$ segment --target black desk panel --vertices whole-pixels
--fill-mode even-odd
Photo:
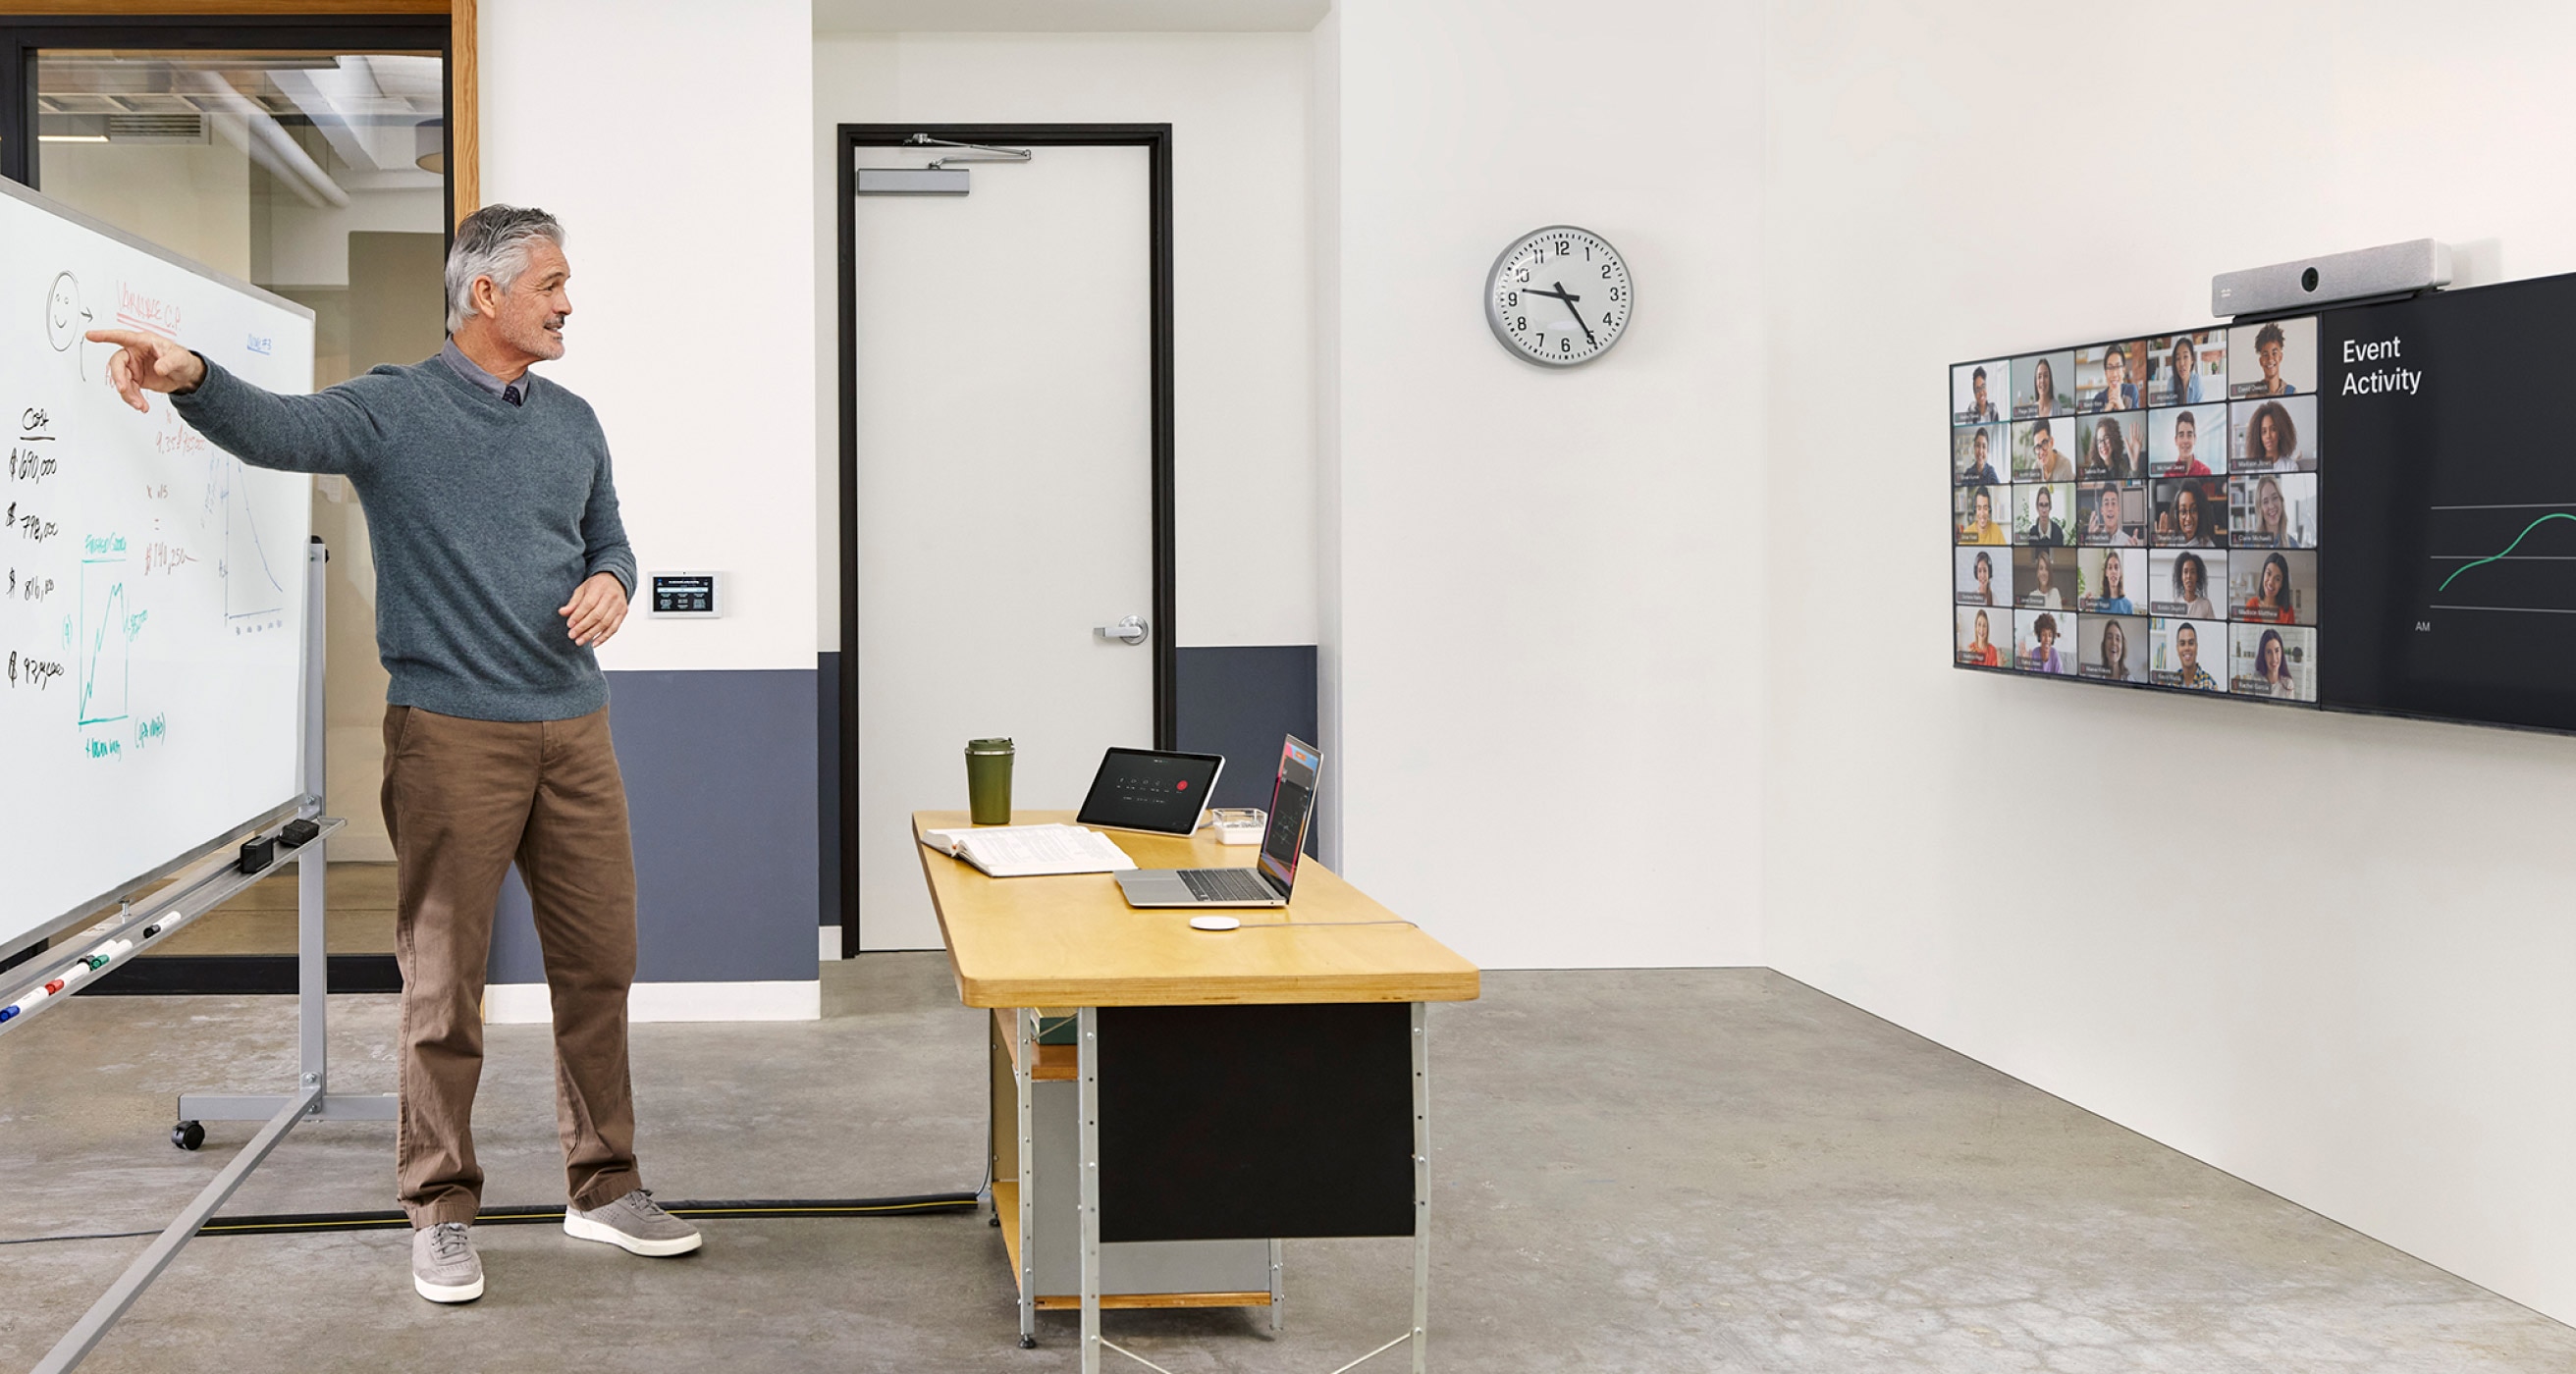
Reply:
[[[1404,1003],[1099,1008],[1101,1235],[1103,1242],[1413,1235],[1414,1207],[1411,1011]],[[1246,933],[1232,938],[1283,938]]]

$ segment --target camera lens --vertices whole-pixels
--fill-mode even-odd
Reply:
[[[2311,267],[2302,272],[2301,282],[2303,289],[2307,291],[2313,291],[2318,287],[2319,275],[2315,268]]]

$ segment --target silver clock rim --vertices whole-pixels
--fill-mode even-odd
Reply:
[[[1579,225],[1560,222],[1531,230],[1509,242],[1489,267],[1485,280],[1484,309],[1489,328],[1508,353],[1531,365],[1560,370],[1580,367],[1603,358],[1624,338],[1627,317],[1634,316],[1636,287],[1624,255],[1602,235]],[[1580,358],[1560,360],[1533,354],[1512,337],[1502,322],[1501,307],[1495,302],[1500,272],[1511,259],[1536,240],[1560,231],[1585,235],[1611,253],[1619,262],[1628,299],[1626,313],[1611,342]]]

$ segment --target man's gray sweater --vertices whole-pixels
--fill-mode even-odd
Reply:
[[[208,362],[202,384],[172,398],[181,416],[212,442],[257,467],[348,476],[366,511],[377,570],[377,627],[380,656],[391,677],[387,702],[465,718],[501,721],[555,720],[583,716],[607,704],[608,690],[592,649],[574,644],[560,609],[586,577],[608,571],[633,594],[636,566],[619,517],[605,436],[590,406],[559,385],[536,386],[518,407],[471,384],[438,358],[413,366],[383,366],[309,397],[272,394]]]

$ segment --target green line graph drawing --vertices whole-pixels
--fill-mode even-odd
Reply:
[[[2436,589],[2437,593],[2445,589],[2462,574],[2475,568],[2504,559],[2536,528],[2553,520],[2564,520],[2576,522],[2576,515],[2565,512],[2554,512],[2534,520],[2522,530],[2506,548],[2494,555],[2466,563],[2451,573]]]

